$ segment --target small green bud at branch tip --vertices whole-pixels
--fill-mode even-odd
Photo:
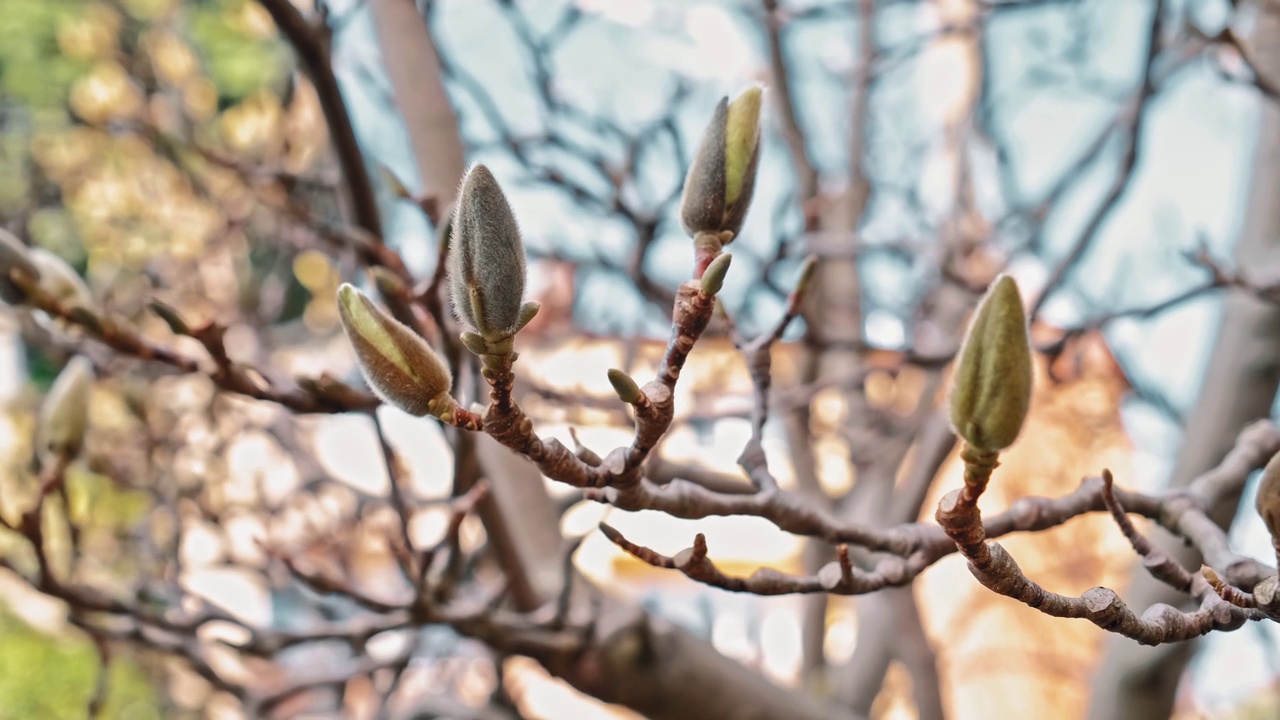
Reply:
[[[175,309],[157,299],[148,300],[148,306],[170,329],[176,335],[186,336],[191,334],[190,328]]]
[[[516,330],[517,333],[524,329],[536,316],[540,310],[541,304],[535,301],[530,301],[525,303],[521,306],[519,319]]]
[[[477,333],[466,331],[460,334],[460,340],[467,349],[474,354],[481,355],[487,353],[487,346],[483,338]]]
[[[82,277],[61,257],[42,248],[36,247],[30,249],[30,258],[38,271],[40,289],[59,300],[63,304],[74,307],[89,307],[93,305],[93,299],[90,290]]]
[[[730,266],[732,258],[731,254],[725,252],[712,260],[704,272],[701,279],[701,290],[703,294],[713,296],[720,291]]]
[[[619,398],[624,402],[631,405],[639,404],[645,397],[643,392],[633,378],[621,370],[615,369],[609,369],[607,375],[610,382]]]
[[[806,258],[801,266],[794,290],[794,294],[798,295],[802,295],[807,292],[812,282],[816,272],[818,261],[817,257],[811,255]]]
[[[407,293],[408,289],[402,279],[386,268],[379,266],[372,266],[368,272],[379,292],[384,299]]]

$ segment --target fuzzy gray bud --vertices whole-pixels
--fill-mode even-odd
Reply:
[[[1019,433],[1029,410],[1033,386],[1033,366],[1027,322],[1018,286],[1011,276],[1003,275],[997,278],[977,307],[958,357],[950,403],[951,419],[957,434],[971,446],[983,452],[999,452],[1013,443]]]
[[[495,340],[513,335],[520,328],[525,280],[525,255],[516,219],[497,181],[485,166],[477,164],[464,177],[456,202],[449,251],[450,288],[454,309],[459,318],[488,340]]]
[[[375,304],[355,287],[345,283],[337,291],[340,317],[345,332],[355,351],[360,367],[373,390],[382,398],[408,413],[419,416],[445,410],[450,404],[448,396],[452,381],[448,366],[427,342]]]
[[[762,90],[753,86],[742,93],[730,103],[726,97],[720,101],[704,134],[685,181],[681,204],[681,222],[688,234],[709,233],[725,236],[724,242],[730,242],[739,232],[751,203],[759,161]]]

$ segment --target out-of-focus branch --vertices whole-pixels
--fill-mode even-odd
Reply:
[[[797,193],[802,203],[806,203],[817,195],[818,174],[810,159],[806,139],[799,120],[796,101],[791,84],[791,75],[782,39],[784,22],[779,13],[777,0],[763,0],[763,22],[769,49],[771,76],[776,105],[779,109],[782,133],[795,166],[798,183]]]
[[[1139,88],[1122,113],[1121,128],[1122,153],[1119,166],[1103,198],[1085,223],[1076,240],[1063,258],[1057,262],[1041,293],[1033,304],[1030,315],[1033,321],[1038,317],[1046,302],[1085,255],[1131,186],[1135,168],[1139,163],[1146,123],[1150,116],[1151,100],[1157,89],[1157,62],[1162,54],[1165,2],[1158,0],[1152,7],[1147,40],[1147,49]]]
[[[223,390],[275,403],[301,413],[327,413],[371,410],[381,404],[377,397],[347,385],[327,374],[315,379],[298,379],[298,388],[283,390],[271,386],[263,372],[234,361],[228,355],[222,339],[225,329],[213,322],[194,328],[188,327],[174,311],[159,303],[153,303],[152,307],[175,331],[199,341],[209,354],[215,367],[206,375]],[[152,341],[124,322],[101,312],[67,304],[40,287],[39,283],[20,280],[26,294],[25,304],[81,328],[94,338],[123,355],[166,364],[186,373],[201,372],[201,360]]]
[[[1275,348],[1280,339],[1280,307],[1239,289],[1228,290],[1214,344],[1194,408],[1189,412],[1170,487],[1185,488],[1228,453],[1233,435],[1248,424],[1269,415],[1280,381]],[[1111,642],[1096,677],[1089,712],[1092,720],[1163,720],[1172,712],[1176,690],[1193,645],[1163,653]],[[1276,213],[1280,166],[1274,160],[1280,152],[1280,105],[1263,101],[1259,118],[1253,168],[1243,227],[1236,251],[1236,265],[1263,277],[1275,277],[1280,268],[1280,213]],[[1251,43],[1255,50],[1255,69],[1265,76],[1280,77],[1280,7],[1270,1],[1256,4],[1257,14]],[[1137,604],[1182,603],[1184,599],[1163,583],[1144,575],[1137,575],[1129,592]],[[1228,528],[1238,508],[1241,487],[1220,494],[1207,510],[1206,523]],[[1184,567],[1198,567],[1196,553],[1162,532],[1151,538]],[[1208,553],[1202,550],[1206,564],[1216,568]],[[1230,578],[1231,584],[1247,590],[1251,587]]]
[[[881,530],[847,526],[810,508],[802,512],[803,501],[778,490],[747,497],[714,495],[702,489],[686,485],[680,498],[656,500],[671,491],[670,485],[640,507],[658,509],[678,517],[703,517],[711,515],[753,515],[767,518],[786,531],[880,551],[887,554],[868,572],[836,560],[812,575],[792,576],[765,568],[748,578],[728,577],[715,568],[708,556],[704,539],[676,556],[665,556],[630,541],[613,529],[604,530],[611,541],[653,566],[678,569],[696,581],[733,591],[766,594],[805,593],[861,594],[906,584],[936,561],[956,551],[956,544],[940,526],[911,523]],[[1208,511],[1222,497],[1240,490],[1248,476],[1280,450],[1280,429],[1261,421],[1241,432],[1236,445],[1219,466],[1199,477],[1187,492],[1156,496],[1114,489],[1102,478],[1086,478],[1075,492],[1059,498],[1023,497],[1005,512],[986,519],[974,526],[982,535],[973,544],[1009,533],[1045,530],[1087,513],[1109,511],[1118,505],[1127,512],[1147,517],[1200,549],[1207,563],[1236,587],[1248,589],[1276,571],[1230,551],[1225,532],[1209,520]]]
[[[259,0],[292,46],[315,86],[319,101],[328,126],[350,196],[354,219],[357,225],[377,238],[381,238],[382,233],[380,217],[372,183],[333,69],[330,44],[330,31],[327,25],[327,13],[322,12],[313,20],[309,20],[288,0]]]
[[[439,223],[451,205],[464,169],[464,152],[457,120],[443,84],[441,64],[424,17],[418,10],[413,0],[374,0],[370,3],[384,64],[391,81],[396,101],[408,133],[423,186],[423,196],[431,198],[431,205],[438,210],[432,222]]]

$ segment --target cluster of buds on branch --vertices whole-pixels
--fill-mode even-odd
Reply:
[[[410,328],[403,325],[350,284],[339,290],[340,317],[366,379],[379,396],[415,415],[432,414],[453,425],[473,430],[483,428],[502,443],[534,460],[555,479],[554,467],[576,478],[568,482],[579,485],[611,484],[599,476],[612,472],[633,482],[640,463],[669,425],[672,415],[670,390],[691,347],[708,324],[732,258],[721,250],[739,232],[750,204],[759,159],[761,90],[751,87],[731,103],[726,98],[719,103],[689,171],[680,216],[695,245],[694,278],[681,289],[675,309],[673,341],[658,379],[644,387],[620,370],[609,370],[609,379],[621,399],[637,408],[640,431],[631,449],[621,453],[619,462],[590,467],[554,442],[544,444],[533,432],[531,422],[512,401],[514,338],[539,312],[539,303],[525,301],[526,260],[518,222],[497,180],[485,165],[474,165],[463,178],[447,235],[448,287],[463,346],[480,358],[482,374],[492,387],[490,407],[483,418],[463,409],[450,393],[451,377],[441,356]]]
[[[1150,644],[1183,640],[1216,629],[1233,629],[1247,620],[1280,618],[1280,581],[1271,570],[1225,561],[1225,534],[1203,530],[1207,502],[1179,504],[1113,489],[1110,473],[1067,498],[1030,498],[1018,508],[984,519],[977,505],[1003,453],[1018,439],[1031,406],[1034,373],[1027,315],[1017,283],[1008,275],[996,278],[974,312],[955,365],[949,406],[952,428],[963,441],[964,485],[941,500],[934,525],[910,522],[891,528],[868,527],[828,512],[808,498],[782,487],[770,471],[762,439],[769,412],[772,347],[799,313],[803,295],[814,280],[815,260],[805,261],[785,313],[771,330],[747,342],[730,333],[745,357],[756,389],[749,443],[738,461],[752,484],[731,493],[681,479],[655,483],[647,459],[673,424],[675,387],[690,352],[709,324],[732,259],[724,250],[740,233],[751,204],[760,159],[762,90],[754,88],[718,103],[688,171],[678,214],[693,243],[693,271],[675,294],[670,340],[654,379],[642,384],[620,369],[608,370],[610,385],[635,416],[631,443],[605,454],[540,438],[513,396],[516,336],[539,313],[539,304],[525,300],[527,261],[516,216],[495,176],[482,164],[465,174],[451,216],[440,222],[441,266],[428,290],[418,289],[400,261],[370,265],[370,280],[387,304],[386,309],[350,283],[337,289],[338,317],[375,398],[326,377],[284,392],[252,379],[244,366],[229,359],[218,324],[188,325],[177,312],[158,302],[150,306],[175,334],[197,339],[216,365],[209,376],[220,388],[306,412],[370,411],[379,399],[415,416],[431,416],[462,430],[484,433],[531,462],[549,479],[579,488],[583,497],[629,511],[650,510],[690,519],[729,515],[762,517],[785,532],[837,545],[836,561],[805,577],[764,569],[742,579],[718,569],[701,534],[688,550],[666,557],[601,524],[605,537],[648,564],[679,570],[697,582],[739,592],[860,594],[906,584],[947,553],[961,553],[979,583],[1053,615],[1088,619],[1102,627]],[[1053,595],[1029,580],[994,538],[1016,530],[1051,527],[1083,513],[1108,509],[1134,548],[1164,581],[1204,603],[1194,614],[1161,608],[1137,617],[1107,588],[1094,588],[1078,598]],[[93,307],[83,280],[59,258],[0,231],[0,300],[25,304],[72,323],[122,353],[196,373],[207,362],[161,346]],[[59,476],[83,449],[93,368],[87,359],[77,358],[58,376],[41,410],[36,444],[46,476],[40,499],[60,488]],[[451,509],[450,539],[434,550],[400,556],[406,577],[416,578],[414,601],[405,607],[362,601],[379,612],[410,610],[415,622],[448,622],[479,637],[478,616],[453,616],[441,609],[460,573],[457,528],[486,491],[476,487]],[[1224,572],[1192,573],[1159,554],[1127,520],[1127,511],[1145,515],[1201,547],[1221,549],[1206,561]],[[466,409],[453,391],[458,345],[440,353],[435,329],[453,333],[478,360],[490,402],[480,410]],[[1280,549],[1280,461],[1278,454],[1264,471],[1256,505]],[[392,483],[393,505],[403,520],[403,550],[413,550],[406,502]],[[1280,434],[1273,429],[1247,445],[1267,448],[1267,458],[1280,447]],[[40,548],[40,523],[25,519],[21,530]],[[426,309],[435,322],[425,329],[417,311]],[[858,554],[874,554],[874,564],[853,563]],[[1238,465],[1260,466],[1262,455]],[[444,286],[454,313],[444,310]],[[51,576],[41,559],[41,578]]]

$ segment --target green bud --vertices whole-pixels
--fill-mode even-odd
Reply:
[[[460,320],[468,324],[489,341],[512,336],[520,328],[525,280],[525,256],[516,219],[497,181],[485,166],[477,164],[464,177],[455,206],[449,250],[450,288],[454,309]]]
[[[384,267],[378,266],[372,266],[368,271],[371,278],[383,298],[395,297],[408,292],[408,288],[400,277]]]
[[[379,307],[352,285],[345,283],[338,290],[340,317],[345,332],[355,351],[360,367],[372,389],[384,400],[413,415],[423,416],[429,413],[431,401],[449,392],[452,382],[448,366],[427,342]]]
[[[758,160],[758,148],[761,131],[760,122],[762,95],[760,88],[754,87],[746,90],[729,105],[726,124],[726,148],[725,199],[726,205],[732,206],[744,192],[751,192],[754,177],[748,178],[748,174],[754,172],[754,165]]]
[[[25,298],[25,294],[13,281],[13,275],[17,274],[32,280],[38,280],[41,274],[31,255],[31,249],[27,248],[17,237],[0,227],[0,300],[10,303],[21,303]]]
[[[794,292],[798,295],[802,295],[808,291],[816,272],[818,260],[816,256],[810,255],[803,262],[795,285]]]
[[[516,332],[524,329],[536,316],[541,308],[541,304],[536,301],[530,301],[524,303],[521,307]]]
[[[608,369],[607,375],[610,382],[617,395],[623,402],[633,405],[638,404],[644,398],[644,394],[634,379],[624,372],[617,369]]]
[[[191,334],[191,330],[177,310],[157,299],[153,298],[148,301],[148,306],[159,318],[163,320],[172,332],[176,335],[186,336]]]
[[[1280,543],[1280,452],[1272,457],[1263,470],[1259,481],[1255,505],[1257,512],[1264,522],[1273,539]]]
[[[464,331],[460,336],[462,343],[468,350],[477,355],[482,355],[488,353],[488,347],[483,337],[478,334],[468,331]]]
[[[37,432],[38,445],[41,452],[67,459],[74,458],[82,449],[87,428],[90,393],[94,377],[91,361],[78,355],[67,364],[52,385],[41,407]]]
[[[728,243],[740,230],[751,203],[758,167],[760,149],[762,92],[757,86],[747,89],[731,103],[725,98],[719,102],[688,172],[681,202],[681,218],[683,226],[691,236],[700,233],[727,234]]]
[[[721,289],[731,263],[732,256],[728,253],[722,253],[710,262],[706,268],[701,279],[701,292],[706,295],[716,295]]]
[[[30,248],[30,258],[38,270],[40,288],[68,306],[75,307],[91,307],[93,303],[92,294],[81,276],[62,258],[42,248]]]
[[[993,453],[1010,446],[1018,435],[1029,409],[1032,391],[1033,368],[1026,316],[1017,284],[1009,275],[999,276],[978,306],[959,354],[950,401],[952,423],[958,435],[976,450]]]
[[[400,179],[391,169],[384,165],[379,165],[380,174],[383,180],[387,185],[392,194],[398,198],[412,200],[413,196]]]

